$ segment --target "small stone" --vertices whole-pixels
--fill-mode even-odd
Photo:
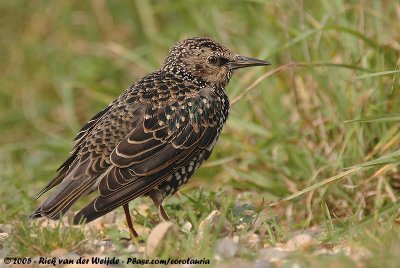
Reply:
[[[352,247],[350,251],[351,253],[349,256],[355,261],[361,261],[369,259],[373,257],[373,255],[368,249],[360,247]]]
[[[181,229],[183,232],[188,234],[192,228],[192,224],[190,222],[186,222],[182,227]]]
[[[266,261],[262,260],[257,260],[254,264],[252,268],[272,268],[275,266],[272,266],[272,264]]]
[[[52,251],[51,250],[50,256],[53,257],[60,257],[65,255],[69,252],[66,249],[62,248],[58,248],[56,249]]]
[[[0,233],[0,248],[4,246],[3,245],[6,239],[8,238],[9,234],[7,233]]]
[[[265,248],[260,250],[259,255],[259,259],[267,261],[271,263],[279,263],[283,261],[284,259],[288,257],[289,253],[288,251],[282,248],[272,247],[268,248]]]
[[[11,233],[12,229],[13,229],[13,225],[9,224],[0,224],[0,233],[9,233],[7,234]]]
[[[78,258],[82,257],[75,252],[68,252],[67,254],[63,255],[63,258],[75,260],[80,259]]]
[[[108,268],[111,267],[104,264],[84,264],[86,265],[78,264],[69,264],[62,267],[65,268],[83,268],[81,267],[90,268]]]
[[[124,250],[128,253],[132,253],[130,254],[134,253],[137,253],[138,251],[137,247],[135,245],[131,244]]]
[[[333,254],[335,253],[331,250],[326,248],[320,248],[322,249],[318,249],[313,252],[313,255],[317,256],[324,255],[328,255]]]
[[[226,259],[234,257],[238,249],[238,245],[234,242],[232,238],[228,237],[225,237],[217,242],[216,249],[216,258],[217,260]]]
[[[148,238],[146,248],[146,252],[148,256],[152,256],[160,246],[167,233],[172,231],[175,226],[175,224],[171,222],[167,221],[166,222],[162,222],[160,223],[153,229]]]
[[[310,248],[316,244],[316,241],[311,235],[307,234],[300,234],[293,237],[289,240],[287,244],[287,248],[290,250],[306,250]]]
[[[259,235],[258,235],[254,233],[248,233],[250,234],[246,235],[244,243],[245,243],[248,248],[257,249],[263,246],[262,245]]]
[[[94,229],[98,231],[103,231],[107,225],[109,225],[115,223],[117,217],[115,211],[113,211],[93,221],[86,224],[85,227],[88,229]]]
[[[216,210],[214,210],[203,220],[200,222],[198,230],[197,241],[201,241],[204,237],[206,232],[207,233],[209,234],[216,230],[217,227],[220,227],[220,231],[219,236],[222,237],[229,236],[232,234],[233,230],[232,224],[224,217],[220,211]]]
[[[59,220],[56,221],[48,219],[49,218],[41,218],[37,220],[37,222],[40,227],[47,228],[55,229],[59,227],[60,225],[60,224],[65,227],[70,226],[68,222],[67,217],[64,217]]]
[[[93,244],[97,247],[97,252],[103,253],[101,252],[112,252],[116,250],[116,248],[114,244],[111,241],[107,240],[95,240]]]
[[[15,268],[28,268],[32,267],[32,265],[24,264],[13,264],[15,265],[11,265],[8,267]]]
[[[256,264],[252,262],[240,259],[234,259],[227,262],[221,263],[216,266],[216,268],[229,268],[233,267],[248,268],[255,268],[255,266]],[[264,267],[260,267],[260,268],[264,268]],[[266,268],[270,268],[268,267],[266,267]]]

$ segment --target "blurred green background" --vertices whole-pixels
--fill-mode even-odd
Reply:
[[[31,199],[51,177],[68,154],[74,135],[87,120],[116,97],[133,82],[158,68],[174,43],[185,38],[196,36],[211,37],[240,54],[271,61],[270,68],[254,68],[237,72],[227,89],[232,100],[264,73],[291,62],[298,62],[304,65],[268,76],[233,106],[228,123],[210,160],[195,175],[182,192],[192,196],[200,187],[208,191],[219,190],[257,204],[263,198],[270,203],[343,172],[348,167],[388,155],[399,150],[399,97],[400,5],[398,1],[300,1],[210,1],[29,1],[15,0],[0,2],[0,161],[0,222],[17,221],[30,213],[37,204]],[[398,159],[394,157],[368,169],[364,168],[350,176],[344,176],[341,183],[318,187],[304,196],[273,209],[282,219],[282,224],[300,226],[324,225],[327,215],[342,222],[363,220],[371,214],[377,219],[380,213],[397,202],[400,182],[397,167]],[[345,122],[354,119],[366,119],[371,122]]]

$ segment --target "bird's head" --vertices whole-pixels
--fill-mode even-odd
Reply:
[[[239,55],[219,44],[210,38],[202,37],[195,37],[179,42],[172,48],[161,69],[166,72],[170,73],[177,77],[194,82],[201,85],[207,85],[221,87],[225,87],[228,83],[233,73],[236,69],[254,66],[271,65],[268,62]]]

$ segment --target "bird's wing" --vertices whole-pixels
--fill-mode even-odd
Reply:
[[[112,106],[114,102],[108,106],[98,113],[85,124],[74,139],[74,146],[70,153],[69,157],[67,159],[57,170],[57,174],[37,195],[34,199],[38,199],[42,195],[57,185],[62,182],[71,166],[77,159],[78,153],[82,146],[82,142],[85,138],[96,125],[109,110]]]
[[[174,172],[178,168],[192,159],[195,154],[204,149],[211,151],[220,130],[218,122],[219,118],[217,113],[220,112],[219,102],[210,104],[210,98],[201,93],[210,94],[210,90],[204,90],[194,95],[178,100],[174,100],[162,105],[147,107],[142,119],[136,126],[116,147],[110,155],[112,165],[98,185],[99,195],[87,206],[78,213],[75,218],[76,223],[84,219],[88,222],[107,213],[137,197],[145,194],[158,185]]]
[[[122,105],[114,104],[102,111],[91,120],[82,130],[81,134],[78,134],[72,155],[59,169],[59,174],[41,191],[44,192],[58,184],[57,188],[41,205],[30,217],[33,218],[44,216],[55,219],[67,211],[72,204],[80,197],[89,193],[96,189],[96,182],[100,180],[107,172],[111,165],[109,158],[112,151],[115,147],[130,131],[138,122],[141,112],[137,105],[126,111],[122,100]],[[119,98],[125,98],[124,94]]]

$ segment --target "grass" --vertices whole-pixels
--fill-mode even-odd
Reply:
[[[60,247],[82,254],[89,254],[96,249],[87,244],[91,239],[110,239],[117,247],[108,254],[127,255],[126,245],[119,240],[128,234],[114,225],[88,235],[85,230],[66,226],[44,227],[24,219],[39,204],[31,199],[54,174],[57,167],[67,156],[74,135],[82,124],[116,97],[129,84],[159,67],[172,44],[187,37],[203,35],[212,37],[241,54],[271,61],[270,69],[256,68],[238,72],[228,87],[228,96],[235,101],[230,117],[211,158],[182,191],[182,195],[166,200],[166,210],[174,218],[178,231],[165,238],[165,244],[156,254],[160,256],[191,256],[214,259],[222,228],[211,229],[208,239],[196,240],[202,220],[214,210],[220,210],[234,229],[230,237],[238,237],[241,247],[236,254],[238,258],[254,261],[265,246],[285,247],[287,241],[297,233],[317,229],[317,246],[310,250],[297,250],[282,264],[299,263],[308,267],[332,266],[351,266],[357,263],[373,267],[395,267],[400,260],[396,253],[399,246],[399,126],[399,55],[400,47],[399,4],[395,1],[234,1],[140,1],[30,2],[18,0],[0,2],[1,39],[0,44],[0,135],[0,224],[14,226],[2,246],[6,255],[21,256],[45,255]],[[148,200],[140,199],[131,203],[137,224],[150,229],[156,226],[158,215]],[[325,244],[330,249],[338,249],[335,254],[317,254]],[[370,253],[363,259],[354,258],[356,250],[366,250]],[[255,245],[245,244],[253,233],[261,240]],[[37,245],[36,249],[25,251],[26,243]],[[188,232],[181,231],[188,221],[192,227]],[[139,211],[142,204],[150,206],[146,211]],[[121,210],[117,210],[118,220],[123,218]]]
[[[60,222],[52,227],[44,227],[36,224],[32,224],[24,222],[18,222],[11,234],[12,239],[9,240],[8,244],[10,256],[15,256],[19,257],[24,256],[46,256],[55,249],[62,248],[78,252],[83,249],[86,242],[84,234],[79,228],[67,227]]]

